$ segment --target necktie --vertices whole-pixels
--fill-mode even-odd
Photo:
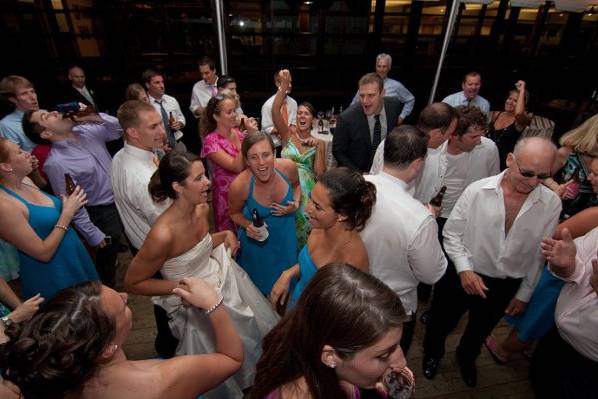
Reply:
[[[218,90],[216,86],[209,86],[211,87],[212,97],[216,96],[218,94]]]
[[[375,122],[373,131],[372,150],[374,152],[375,152],[379,145],[381,141],[381,128],[380,115],[378,114],[379,115],[375,115]]]
[[[173,150],[177,142],[176,141],[174,135],[170,126],[168,114],[163,106],[163,100],[157,101],[159,100],[154,100],[158,105],[159,103],[161,115],[165,129],[169,145]]]
[[[287,126],[288,126],[288,112],[286,100],[283,103],[281,110],[281,113],[284,121]]]

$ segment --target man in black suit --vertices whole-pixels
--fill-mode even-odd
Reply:
[[[88,106],[92,106],[99,111],[97,99],[93,90],[86,87],[86,77],[84,71],[78,66],[74,65],[68,69],[68,78],[72,85],[66,90],[64,97],[65,102],[77,101]]]
[[[333,140],[332,152],[339,166],[346,166],[363,173],[369,172],[375,151],[382,139],[386,138],[386,133],[391,131],[397,124],[402,107],[402,103],[396,97],[385,97],[383,80],[374,73],[368,73],[359,80],[359,102],[352,105],[339,116]]]

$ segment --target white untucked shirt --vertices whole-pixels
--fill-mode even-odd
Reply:
[[[204,108],[206,107],[210,99],[217,93],[216,84],[212,85],[207,84],[205,80],[202,79],[193,85],[190,105],[189,110],[194,113],[199,107]]]
[[[121,218],[127,236],[136,249],[140,249],[153,224],[159,215],[170,205],[170,201],[166,200],[161,203],[155,203],[149,194],[148,187],[151,177],[157,168],[153,161],[154,153],[130,145],[125,142],[124,147],[114,157],[112,163],[112,181],[115,203]]]
[[[429,210],[404,190],[407,183],[383,171],[377,175],[368,175],[364,177],[376,186],[377,196],[376,203],[364,229],[360,234],[367,249],[371,274],[383,281],[400,296],[402,304],[408,314],[414,314],[417,309],[417,286],[420,281],[432,285],[441,278],[448,266],[438,239],[438,226]]]
[[[261,130],[266,133],[271,134],[274,127],[272,119],[272,107],[275,95],[273,95],[264,103],[261,109]],[[297,110],[298,106],[296,101],[291,97],[287,95],[285,99],[287,104],[288,124],[289,126],[298,123],[296,122],[297,116]],[[276,147],[281,146],[281,141],[280,136],[276,135],[272,135],[272,138]]]
[[[541,239],[552,236],[561,210],[561,200],[555,193],[541,184],[532,191],[524,202],[507,235],[505,237],[505,209],[503,192],[500,184],[506,172],[477,181],[467,187],[457,202],[444,227],[443,234],[445,251],[453,262],[458,273],[469,270],[494,278],[519,278],[524,279],[515,297],[524,302],[528,302],[545,261],[540,251]]]

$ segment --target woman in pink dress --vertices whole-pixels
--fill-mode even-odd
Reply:
[[[235,109],[235,102],[220,95],[210,98],[205,110],[205,121],[208,133],[205,138],[200,156],[207,159],[212,177],[213,187],[213,203],[216,231],[230,230],[237,231],[228,215],[228,205],[227,194],[231,181],[246,167],[241,151],[241,144],[246,134],[257,130],[257,122],[252,118],[248,118],[243,122],[248,131],[244,132],[238,129],[239,123]]]

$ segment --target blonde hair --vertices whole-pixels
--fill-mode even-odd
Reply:
[[[559,145],[571,148],[575,152],[589,155],[593,157],[598,157],[598,114],[596,114],[574,129],[571,130],[562,136],[559,141]]]

